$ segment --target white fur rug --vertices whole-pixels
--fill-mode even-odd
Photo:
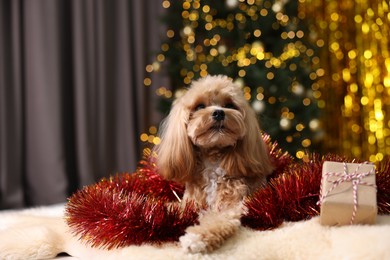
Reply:
[[[256,231],[245,228],[241,228],[238,234],[229,240],[222,248],[208,255],[193,255],[185,253],[179,246],[175,244],[133,246],[109,251],[101,249],[94,249],[87,246],[71,235],[63,219],[63,205],[53,205],[55,206],[16,211],[0,211],[0,259],[48,259],[55,258],[58,253],[65,252],[72,256],[68,259],[199,259],[323,259],[376,259],[390,259],[390,216],[378,216],[376,225],[364,226],[326,227],[320,225],[318,217],[305,221],[293,223],[285,223],[277,229],[268,231]]]

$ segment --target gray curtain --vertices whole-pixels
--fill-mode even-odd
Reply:
[[[150,0],[0,0],[0,209],[66,202],[67,197],[77,189],[95,182],[102,177],[125,171],[134,171],[141,154],[139,135],[158,118],[150,105],[154,90],[143,86],[145,67],[152,59],[154,51],[158,50],[161,31],[159,20],[162,10],[159,1]]]

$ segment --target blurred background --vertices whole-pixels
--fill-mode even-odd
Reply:
[[[181,95],[192,80],[211,74],[226,74],[242,87],[246,98],[258,115],[263,131],[298,160],[308,160],[307,152],[332,153],[374,162],[385,161],[390,153],[390,70],[389,43],[390,17],[388,1],[376,0],[187,0],[183,1],[163,0],[0,0],[0,209],[15,208],[64,202],[76,190],[113,174],[134,171],[139,160],[149,153],[152,146],[159,143],[157,132],[160,121],[168,112],[174,98]]]

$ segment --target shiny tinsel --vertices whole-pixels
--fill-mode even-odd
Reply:
[[[378,213],[381,214],[390,214],[390,159],[387,160],[383,162],[382,162],[377,165],[376,175],[377,195]]]
[[[322,172],[322,165],[325,160],[336,161],[345,161],[345,159],[337,156],[330,155],[323,157],[316,154],[311,154],[308,162],[299,161],[297,162],[292,162],[284,167],[282,173],[276,177],[271,179],[267,187],[258,191],[246,200],[245,204],[248,210],[247,214],[242,217],[242,223],[249,227],[260,230],[275,228],[284,221],[297,221],[310,218],[319,214],[319,207],[315,204],[318,202]]]
[[[180,236],[184,234],[185,228],[197,222],[198,210],[190,204],[183,208],[178,203],[183,194],[184,188],[179,184],[164,180],[159,176],[152,160],[143,160],[134,174],[126,173],[114,176],[108,179],[104,179],[93,185],[88,186],[77,192],[70,198],[66,208],[66,219],[72,231],[84,241],[95,247],[102,247],[108,249],[130,245],[138,245],[144,243],[158,243],[170,241],[177,241]],[[243,225],[259,230],[271,229],[277,227],[284,221],[297,221],[307,219],[319,214],[319,208],[316,203],[318,199],[321,179],[322,165],[324,161],[355,162],[340,156],[332,155],[321,156],[317,154],[308,155],[308,161],[296,161],[287,153],[282,151],[277,144],[270,141],[269,136],[263,136],[268,146],[275,169],[269,180],[269,185],[265,188],[257,191],[245,201],[247,211],[242,218]],[[376,179],[378,190],[378,210],[380,214],[390,214],[390,160],[377,165]]]
[[[173,241],[183,234],[186,227],[195,223],[198,215],[195,209],[189,203],[185,208],[181,208],[176,199],[183,194],[183,187],[175,183],[163,180],[156,172],[152,162],[141,161],[140,166],[134,174],[127,173],[115,176],[108,179],[103,179],[96,184],[88,186],[77,192],[70,198],[66,208],[66,219],[73,232],[80,235],[82,239],[94,246],[109,249],[134,244],[138,245],[144,242],[152,242]]]

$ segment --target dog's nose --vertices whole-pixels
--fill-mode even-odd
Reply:
[[[222,110],[215,110],[212,114],[213,119],[217,121],[221,121],[224,120],[225,114],[226,113]]]

